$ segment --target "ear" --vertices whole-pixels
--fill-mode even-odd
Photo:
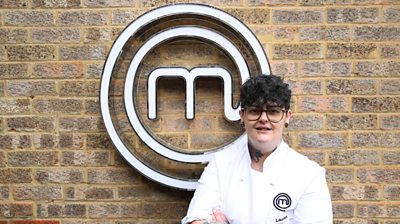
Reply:
[[[241,123],[243,123],[244,121],[243,115],[244,117],[244,112],[241,110],[239,110],[240,120]]]
[[[286,114],[285,119],[285,123],[289,123],[292,116],[292,111],[289,109]]]

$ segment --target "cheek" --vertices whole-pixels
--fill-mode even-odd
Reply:
[[[245,128],[248,129],[246,128],[252,125],[250,124],[249,123],[249,122],[245,120],[242,121]]]
[[[247,132],[249,130],[250,132],[253,128],[252,127],[254,126],[255,122],[247,121],[249,120],[244,119],[243,122],[244,127]]]
[[[284,128],[284,126],[285,122],[281,122],[277,124],[273,124],[274,130],[280,133],[283,132]]]

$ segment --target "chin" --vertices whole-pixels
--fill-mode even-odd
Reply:
[[[256,140],[258,144],[263,145],[269,145],[274,141],[269,140],[261,139],[260,140]]]
[[[258,144],[268,144],[272,142],[273,141],[270,137],[262,136],[255,136],[257,137],[253,138],[253,141]]]
[[[273,136],[272,133],[268,133],[266,134],[258,134],[254,136],[254,139],[261,142],[268,142],[273,140]]]
[[[277,146],[275,145],[279,144],[280,140],[277,140],[272,137],[274,136],[255,136],[251,138],[251,143],[252,141],[254,145],[258,145],[260,147],[264,146],[265,147],[270,148],[268,147]]]

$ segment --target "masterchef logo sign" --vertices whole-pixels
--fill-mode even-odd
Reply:
[[[162,184],[181,189],[194,190],[197,185],[198,173],[218,150],[227,150],[244,138],[241,129],[226,142],[207,148],[193,149],[187,141],[178,136],[191,136],[191,129],[183,130],[172,137],[169,135],[168,121],[182,119],[182,113],[167,114],[184,104],[184,122],[194,122],[201,117],[196,116],[196,88],[202,80],[218,79],[221,83],[222,101],[221,120],[224,119],[228,125],[232,125],[240,119],[238,111],[240,109],[237,103],[238,90],[241,84],[253,74],[270,74],[269,64],[263,48],[253,33],[240,20],[225,12],[209,6],[194,4],[178,4],[158,8],[144,14],[128,25],[120,34],[111,48],[103,69],[100,94],[101,111],[107,131],[115,147],[128,163],[147,177]],[[167,54],[172,48],[181,55],[174,57]],[[174,146],[174,137],[181,140],[183,146]],[[205,54],[193,56],[197,48]],[[169,91],[178,96],[182,94],[183,98],[168,96]],[[167,105],[180,100],[185,102],[175,105]],[[173,80],[160,85],[162,79]],[[205,89],[216,86],[212,84]]]

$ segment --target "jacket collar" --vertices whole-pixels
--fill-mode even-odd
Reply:
[[[271,182],[272,183],[279,177],[285,163],[285,159],[288,152],[289,147],[282,139],[281,141],[277,148],[268,156],[264,162],[263,167],[263,174],[266,175]],[[251,167],[251,159],[247,143],[246,141],[245,150],[245,159],[248,164],[249,169],[253,169]]]

